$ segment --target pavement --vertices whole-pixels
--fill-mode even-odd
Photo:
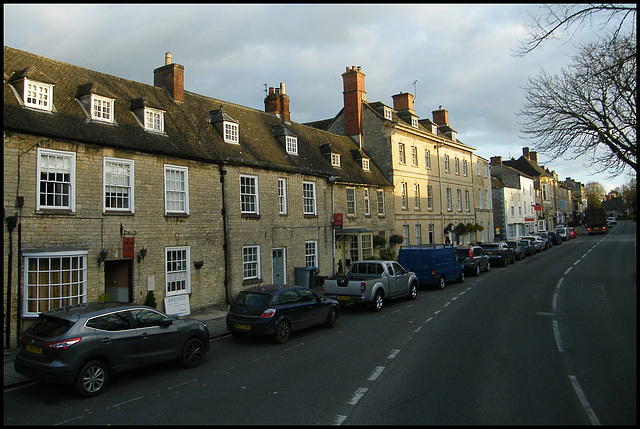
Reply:
[[[199,320],[206,324],[210,332],[210,339],[220,338],[230,334],[226,327],[226,315],[228,306],[224,304],[222,305],[192,312],[188,317],[194,319]],[[19,386],[34,381],[29,378],[17,373],[14,368],[14,362],[17,352],[17,348],[8,349],[4,348],[4,389]]]

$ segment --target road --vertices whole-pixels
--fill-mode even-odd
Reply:
[[[280,346],[260,337],[240,340],[229,337],[213,341],[211,352],[201,367],[189,371],[168,363],[116,376],[102,396],[80,400],[69,387],[36,383],[4,392],[4,424],[467,424],[636,424],[636,223],[622,222],[607,236],[582,236],[504,268],[498,267],[462,283],[451,283],[443,290],[421,290],[416,301],[401,299],[388,302],[380,314],[353,305],[344,309],[335,329],[320,327],[293,334],[289,342]]]

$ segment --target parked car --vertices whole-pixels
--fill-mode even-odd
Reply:
[[[543,248],[545,250],[552,247],[554,245],[553,244],[547,232],[538,232],[533,235],[535,235],[539,237],[543,240],[544,244]]]
[[[522,237],[524,238],[530,239],[536,250],[536,254],[546,249],[544,249],[544,244],[543,240],[539,237],[535,235],[531,235],[527,236]]]
[[[501,242],[486,243],[482,243],[481,246],[486,255],[489,257],[491,261],[496,261],[503,266],[507,266],[508,263],[515,263],[515,256],[513,251],[505,241],[499,241]]]
[[[480,275],[481,270],[486,272],[490,271],[491,267],[489,257],[485,255],[483,250],[480,246],[468,245],[460,245],[456,247],[456,252],[461,261],[463,262],[465,271],[476,276]]]
[[[569,235],[566,226],[559,226],[557,227],[556,228],[556,232],[560,237],[563,241],[565,241],[569,240]]]
[[[448,245],[436,244],[431,245],[404,246],[399,249],[397,260],[402,266],[416,274],[420,284],[432,285],[441,289],[445,287],[446,282],[453,280],[464,282],[464,265],[457,255],[454,247]]]
[[[549,231],[548,233],[549,237],[554,245],[557,245],[562,244],[562,240],[559,236],[555,231]]]
[[[379,261],[368,260],[355,262],[345,276],[329,277],[323,280],[324,295],[345,304],[349,302],[366,303],[375,311],[381,311],[385,300],[390,298],[405,297],[412,299],[416,299],[419,286],[419,280],[415,274],[394,261]]]
[[[333,328],[339,316],[339,303],[335,300],[321,296],[312,290],[301,286],[281,285],[258,285],[239,292],[229,306],[226,321],[227,328],[234,337],[241,337],[249,334],[254,335],[272,336],[275,342],[282,344],[289,340],[291,332],[317,325],[323,324],[328,328]]]
[[[535,255],[536,251],[536,250],[533,239],[523,237],[519,237],[517,241],[525,243],[524,244],[525,256],[531,256]]]
[[[82,396],[93,396],[102,392],[113,374],[151,364],[173,360],[180,360],[183,366],[190,368],[198,366],[210,348],[208,327],[200,321],[168,315],[152,308],[140,305],[106,301],[99,301],[68,306],[40,313],[37,321],[21,335],[19,349],[14,365],[18,373],[37,380],[59,383],[72,383]]]
[[[570,240],[577,237],[577,229],[573,227],[567,227],[567,232]]]
[[[519,240],[509,240],[506,242],[513,251],[514,253],[515,260],[519,261],[525,257],[525,252],[524,248],[525,244]]]
[[[617,223],[616,219],[617,218],[613,216],[611,217],[607,217],[607,221],[609,225],[612,225]]]

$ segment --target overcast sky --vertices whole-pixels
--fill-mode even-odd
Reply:
[[[415,94],[414,108],[419,118],[432,118],[432,111],[442,106],[449,111],[449,121],[462,142],[476,149],[476,153],[488,160],[493,156],[502,156],[503,160],[520,157],[523,147],[534,149],[534,142],[521,138],[516,113],[523,107],[527,78],[536,76],[541,68],[555,74],[565,67],[579,42],[594,36],[585,30],[568,43],[548,43],[524,59],[513,55],[519,41],[526,38],[525,24],[532,22],[529,14],[539,13],[539,5],[364,5],[313,4],[163,5],[70,5],[4,4],[4,45],[115,76],[153,85],[153,70],[163,65],[165,52],[172,52],[173,61],[185,67],[185,90],[257,109],[264,110],[265,86],[278,88],[282,81],[290,98],[291,120],[301,123],[334,117],[343,107],[341,74],[350,66],[362,66],[367,100],[393,106],[392,95],[402,92]],[[591,175],[583,160],[551,163],[539,153],[537,163],[557,172],[560,181],[570,177],[585,184],[592,181],[601,182],[607,191],[628,183],[627,175],[609,181],[605,175]]]

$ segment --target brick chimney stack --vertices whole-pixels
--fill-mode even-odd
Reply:
[[[432,111],[433,118],[433,122],[437,125],[439,126],[443,125],[447,125],[449,124],[448,119],[448,111],[441,106],[440,105],[438,110],[436,110]]]
[[[537,152],[535,151],[531,151],[529,155],[529,159],[533,162],[537,164]]]
[[[350,70],[347,66],[346,72],[342,74],[343,80],[344,116],[345,135],[349,136],[362,134],[362,101],[366,99],[365,96],[366,95],[364,83],[365,74],[361,72],[361,67],[352,66]]]
[[[285,84],[280,82],[280,88],[269,87],[269,92],[264,101],[265,105],[265,112],[278,115],[286,122],[290,122],[290,97],[285,92]]]
[[[182,102],[184,99],[184,66],[172,63],[172,54],[168,51],[165,55],[165,65],[154,70],[154,86],[163,88],[168,91],[172,98],[176,101]]]
[[[502,165],[502,157],[500,156],[490,157],[490,164],[493,165]]]
[[[400,93],[392,96],[393,102],[394,110],[399,111],[407,110],[413,112],[413,104],[414,96],[409,93],[404,93]]]
[[[530,147],[523,147],[522,152],[523,150],[523,157],[527,159],[530,159],[529,148]]]

